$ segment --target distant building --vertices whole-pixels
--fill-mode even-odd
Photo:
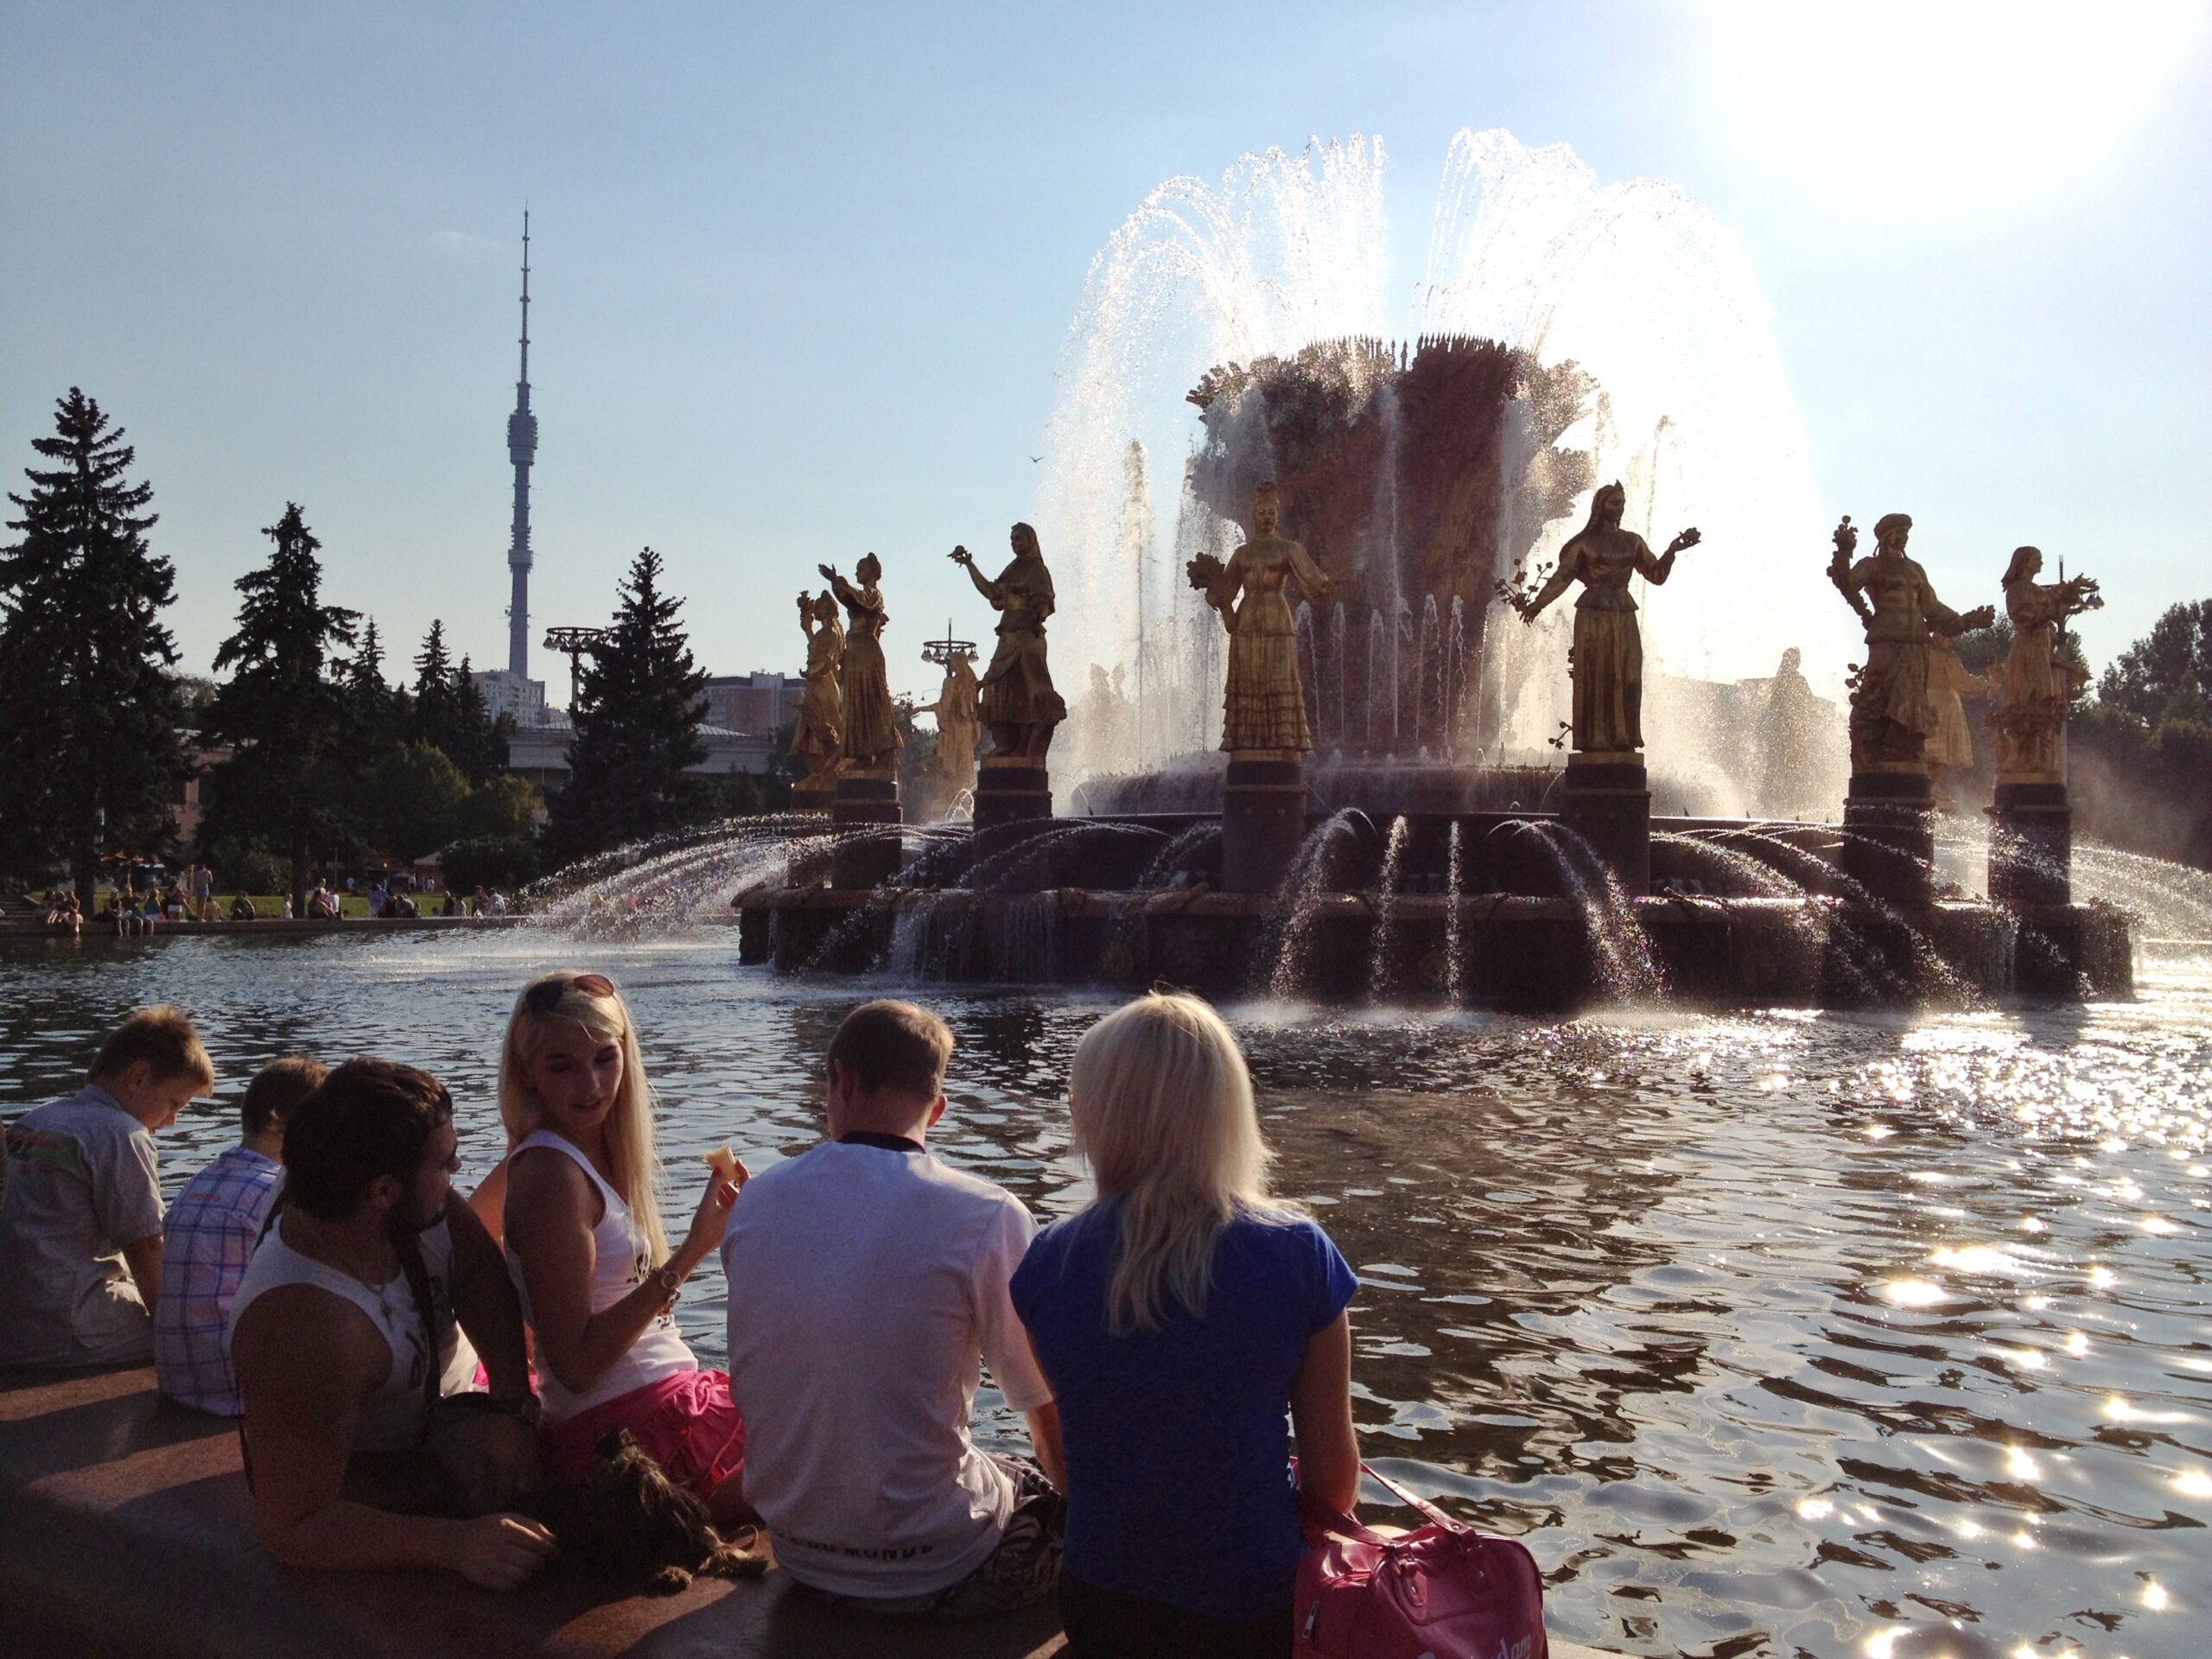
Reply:
[[[740,734],[770,737],[795,720],[805,685],[802,679],[772,671],[756,671],[742,676],[714,677],[706,686],[709,724]]]
[[[564,712],[552,710],[556,725],[518,728],[508,741],[507,769],[543,791],[556,791],[566,784],[569,773],[567,752],[575,734]],[[732,731],[711,721],[699,729],[708,753],[701,762],[687,769],[690,776],[721,778],[741,772],[765,777],[772,769],[776,755],[772,735]]]
[[[495,719],[503,715],[512,715],[518,728],[544,726],[549,715],[545,683],[505,670],[476,671],[471,676],[489,715]]]

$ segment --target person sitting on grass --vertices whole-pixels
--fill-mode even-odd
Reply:
[[[711,1171],[684,1239],[671,1252],[657,1209],[652,1096],[631,1016],[612,982],[599,974],[558,972],[532,981],[516,1000],[502,1050],[498,1099],[512,1151],[472,1200],[480,1212],[497,1205],[505,1250],[534,1338],[546,1426],[543,1446],[548,1477],[558,1484],[584,1484],[601,1465],[601,1442],[621,1428],[677,1482],[701,1497],[719,1525],[750,1522],[741,1479],[747,1438],[725,1372],[702,1370],[676,1327],[672,1310],[680,1286],[715,1248],[747,1171]]]
[[[0,1366],[51,1367],[144,1362],[153,1351],[151,1310],[161,1293],[163,1216],[153,1135],[174,1123],[187,1103],[213,1090],[214,1069],[189,1020],[175,1007],[159,1006],[136,1011],[105,1041],[83,1088],[69,1097],[27,1111],[6,1128],[7,1181],[0,1194]]]
[[[874,1001],[852,1011],[828,1049],[828,1141],[756,1176],[733,1210],[724,1245],[732,1389],[752,1436],[746,1491],[772,1532],[779,1564],[801,1584],[880,1611],[957,1619],[1001,1613],[1050,1596],[1059,1577],[1063,1510],[1057,1414],[1007,1292],[1009,1277],[1036,1230],[1028,1211],[1011,1193],[933,1157],[924,1139],[945,1110],[942,1084],[954,1039],[942,1020],[907,1002]],[[980,1356],[1010,1408],[1026,1414],[1036,1460],[984,1453],[969,1436]]]
[[[234,898],[230,907],[230,918],[233,921],[251,921],[256,918],[257,912],[250,896],[245,891],[240,890]]]
[[[157,1382],[163,1395],[184,1406],[233,1417],[243,1409],[226,1351],[231,1306],[277,1192],[285,1122],[327,1073],[327,1066],[297,1054],[268,1063],[251,1079],[242,1099],[242,1140],[190,1179],[168,1207],[164,1230],[164,1265],[154,1320],[154,1357]]]
[[[295,1110],[285,1128],[283,1198],[236,1294],[229,1350],[244,1404],[243,1440],[260,1538],[281,1564],[320,1570],[445,1567],[487,1589],[516,1587],[556,1551],[551,1534],[512,1509],[537,1481],[536,1399],[531,1391],[520,1311],[498,1251],[450,1185],[458,1159],[449,1094],[428,1073],[384,1059],[359,1058],[340,1065]],[[447,1396],[442,1389],[474,1370],[455,1322],[483,1358],[490,1394]]]
[[[1059,1602],[1071,1654],[1080,1659],[1164,1655],[1282,1656],[1292,1649],[1294,1577],[1305,1548],[1298,1511],[1301,1491],[1331,1512],[1351,1511],[1360,1472],[1350,1399],[1349,1306],[1358,1281],[1325,1232],[1268,1194],[1267,1162],[1248,1069],[1234,1035],[1209,1006],[1192,996],[1152,995],[1108,1015],[1081,1039],[1071,1063],[1069,1096],[1076,1150],[1089,1162],[1097,1197],[1037,1238],[1013,1279],[1013,1299],[1060,1406],[1069,1476],[1066,1561]],[[1293,1480],[1286,1415],[1299,1452]]]

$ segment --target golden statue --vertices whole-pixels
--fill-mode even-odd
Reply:
[[[1219,613],[1230,637],[1221,750],[1253,758],[1296,760],[1313,747],[1297,655],[1294,619],[1283,589],[1294,576],[1308,602],[1319,602],[1331,592],[1331,582],[1300,543],[1279,536],[1280,496],[1274,483],[1265,482],[1255,491],[1252,539],[1236,549],[1227,563],[1203,553],[1186,565],[1186,577]]]
[[[1045,624],[1055,610],[1055,589],[1034,530],[1017,522],[1009,533],[1014,558],[995,582],[985,578],[963,545],[948,556],[966,570],[977,590],[1001,614],[994,657],[981,682],[980,719],[989,727],[995,756],[1044,761],[1058,724],[1066,717],[1067,707],[1053,686],[1048,665]]]
[[[1682,531],[1656,558],[1641,536],[1621,528],[1626,492],[1617,481],[1596,490],[1586,524],[1561,548],[1556,569],[1533,596],[1516,603],[1524,622],[1531,622],[1577,579],[1585,585],[1576,606],[1570,662],[1573,697],[1573,745],[1575,753],[1618,755],[1641,752],[1642,646],[1636,606],[1628,585],[1638,575],[1655,586],[1665,583],[1678,553],[1702,539],[1694,527]]]
[[[1850,728],[1853,772],[1927,772],[1926,741],[1940,729],[1940,722],[1929,685],[1929,640],[1934,633],[1951,638],[1990,626],[1993,607],[1955,613],[1938,600],[1923,569],[1904,552],[1913,520],[1904,513],[1890,513],[1876,523],[1877,553],[1853,563],[1858,534],[1847,515],[1835,531],[1828,575],[1865,625],[1868,658],[1852,683]]]
[[[804,760],[808,770],[801,789],[823,792],[830,787],[842,759],[842,709],[838,677],[846,644],[834,596],[825,590],[817,598],[802,592],[798,597],[800,624],[808,641],[802,699],[791,742],[791,753]]]
[[[2064,783],[2064,729],[2070,701],[2082,671],[2057,656],[2058,633],[2067,618],[2102,606],[2095,581],[2082,576],[2044,585],[2033,580],[2043,566],[2040,550],[2025,545],[2015,550],[2001,582],[2013,637],[2005,664],[1991,676],[2000,687],[2000,700],[1986,721],[1996,741],[1998,779],[1999,783]]]
[[[1964,697],[1987,696],[1990,682],[1966,669],[1957,656],[1953,641],[1940,634],[1931,634],[1929,643],[1929,686],[1936,725],[1923,750],[1936,809],[1950,814],[1958,809],[1945,787],[1951,774],[1970,769],[1974,763],[1973,747],[1963,702]]]
[[[972,648],[960,648],[944,655],[944,674],[937,702],[914,709],[915,714],[934,715],[938,728],[938,745],[918,780],[918,813],[923,819],[938,817],[949,811],[963,790],[972,791],[976,786],[976,753],[981,731],[979,690]]]
[[[880,563],[872,552],[864,556],[855,569],[861,585],[856,588],[828,564],[817,567],[848,613],[849,624],[840,680],[844,721],[842,752],[856,768],[878,768],[904,745],[896,725],[881,641],[888,614],[880,591]]]

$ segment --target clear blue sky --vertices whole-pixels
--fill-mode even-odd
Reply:
[[[1531,144],[1567,140],[1603,179],[1669,177],[1706,200],[1741,243],[1766,289],[1825,499],[1863,520],[1904,508],[1940,588],[1979,603],[2011,545],[2030,540],[2103,578],[2110,607],[2083,630],[2100,662],[2176,601],[2211,595],[2196,498],[2212,437],[2212,130],[2206,25],[2193,8],[1858,6],[1834,36],[1770,15],[1847,9],[1558,3],[1338,6],[132,6],[11,1],[0,17],[0,467],[16,480],[59,394],[79,384],[128,426],[180,581],[174,623],[189,669],[205,672],[283,503],[297,499],[324,542],[329,599],[370,612],[406,655],[435,614],[481,667],[502,663],[518,229],[524,198],[534,207],[537,624],[603,620],[620,569],[642,543],[664,553],[701,660],[719,673],[798,664],[790,598],[818,563],[880,552],[897,619],[920,633],[977,608],[942,554],[957,541],[996,553],[1010,520],[1029,515],[1055,373],[1091,257],[1152,186],[1176,173],[1216,177],[1243,150],[1376,132],[1391,153],[1390,221],[1404,285],[1419,277],[1445,147],[1460,127],[1503,125]],[[894,647],[894,680],[933,692],[933,674]]]

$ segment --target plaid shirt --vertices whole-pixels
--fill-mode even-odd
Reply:
[[[157,1379],[162,1393],[183,1404],[219,1414],[241,1415],[243,1407],[227,1353],[227,1328],[232,1300],[257,1244],[283,1174],[279,1164],[242,1146],[229,1149],[188,1182],[168,1210],[160,1290],[154,1325],[154,1349]]]

